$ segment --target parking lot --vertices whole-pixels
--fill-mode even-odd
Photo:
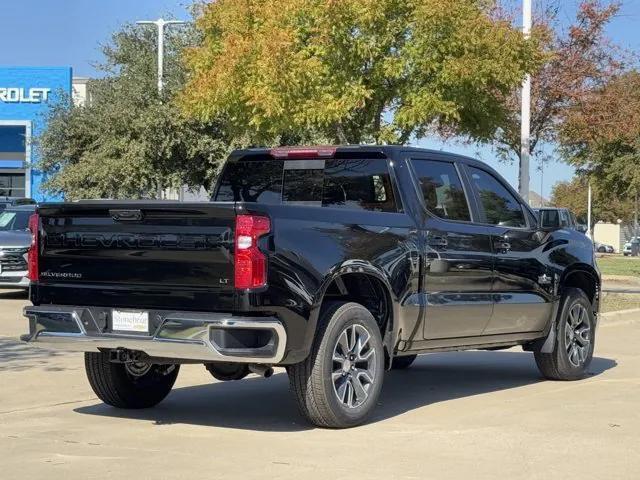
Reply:
[[[640,312],[606,314],[600,325],[594,361],[587,379],[570,383],[542,381],[531,354],[515,349],[499,352],[472,352],[425,355],[410,370],[388,373],[380,403],[373,420],[364,426],[344,431],[312,429],[303,421],[289,395],[286,375],[281,369],[270,379],[248,378],[238,382],[216,383],[201,365],[184,365],[172,394],[156,408],[144,411],[120,411],[99,403],[85,379],[82,354],[58,354],[22,345],[16,338],[27,329],[20,310],[27,302],[21,294],[3,291],[0,298],[0,478],[43,478],[52,473],[56,478],[81,479],[134,476],[138,478],[415,478],[608,478],[637,478],[640,467],[640,353]]]

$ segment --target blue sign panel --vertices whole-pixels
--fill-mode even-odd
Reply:
[[[72,69],[68,67],[0,67],[0,195],[10,194],[14,196],[27,195],[39,201],[61,200],[42,192],[40,187],[43,180],[43,174],[37,170],[36,165],[38,161],[36,148],[32,148],[32,142],[45,128],[46,114],[50,106],[64,97],[70,98],[72,90]],[[24,185],[17,184],[22,171],[24,171]],[[5,178],[11,177],[11,186],[4,185]]]

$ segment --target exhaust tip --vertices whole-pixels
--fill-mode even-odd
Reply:
[[[253,365],[249,365],[249,370],[253,373],[264,378],[269,378],[273,375],[274,371],[274,370],[271,366],[265,365],[255,364],[251,364]]]

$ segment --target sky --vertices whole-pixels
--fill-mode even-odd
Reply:
[[[124,23],[157,18],[163,16],[189,20],[188,0],[0,0],[0,44],[5,46],[0,54],[0,65],[31,66],[72,66],[76,76],[96,76],[93,64],[101,59],[100,45],[109,41],[110,35]],[[625,48],[640,52],[640,0],[623,0],[623,5],[619,13],[609,26],[608,33],[612,40]],[[451,151],[477,157],[493,166],[513,185],[517,185],[517,165],[499,163],[489,149],[455,143],[445,143],[433,138],[418,141],[420,146]],[[570,179],[573,174],[572,168],[560,162],[552,162],[546,166],[543,178],[533,162],[531,170],[531,189],[540,192],[543,179],[542,193],[547,198],[555,182]],[[574,18],[578,0],[561,0],[560,20],[568,24]],[[554,0],[533,0],[534,4]]]

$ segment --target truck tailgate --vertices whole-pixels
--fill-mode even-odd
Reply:
[[[187,310],[225,310],[233,307],[233,233],[235,217],[234,203],[120,202],[86,201],[76,203],[46,204],[39,208],[42,230],[40,265],[39,297],[45,303],[112,306],[161,307]]]

